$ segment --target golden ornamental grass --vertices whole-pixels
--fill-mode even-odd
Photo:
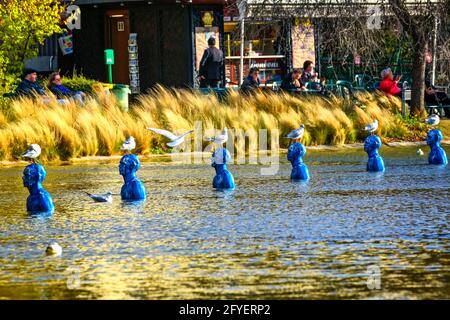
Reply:
[[[307,129],[302,143],[308,145],[352,143],[363,139],[366,135],[363,130],[364,126],[376,118],[380,124],[378,134],[386,138],[402,138],[409,132],[399,116],[395,115],[400,111],[400,100],[376,94],[363,93],[358,95],[356,103],[335,97],[327,100],[316,96],[298,97],[287,94],[274,94],[262,93],[252,96],[243,96],[236,92],[231,92],[225,101],[221,101],[214,95],[204,95],[188,90],[170,90],[159,86],[145,94],[141,95],[131,107],[129,112],[124,112],[118,107],[113,95],[100,92],[87,99],[85,106],[81,107],[73,103],[63,106],[59,105],[55,100],[48,104],[39,103],[29,99],[12,100],[8,108],[0,112],[0,160],[16,160],[30,143],[39,143],[42,148],[41,161],[56,160],[66,160],[75,157],[118,154],[121,143],[129,135],[135,136],[137,144],[136,153],[145,154],[151,152],[153,148],[165,148],[166,138],[147,131],[146,127],[157,127],[179,132],[194,128],[195,121],[201,121],[203,133],[213,133],[215,129],[229,128],[249,132],[256,132],[260,129],[278,129],[281,138],[304,122]],[[287,147],[289,140],[280,138],[280,148]],[[246,148],[241,141],[237,147]]]

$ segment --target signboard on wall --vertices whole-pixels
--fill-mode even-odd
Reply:
[[[315,48],[314,25],[308,20],[304,20],[296,19],[294,24],[292,28],[292,63],[294,68],[302,68],[304,60],[311,60],[315,65]]]
[[[136,94],[140,93],[139,69],[138,51],[137,38],[137,33],[130,33],[128,43],[129,64],[129,68],[130,86],[131,93]]]

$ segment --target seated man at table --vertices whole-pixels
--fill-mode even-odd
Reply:
[[[259,90],[259,87],[260,83],[258,75],[259,75],[259,69],[256,67],[251,67],[249,71],[249,75],[245,78],[240,88],[242,93],[250,93]]]
[[[280,87],[283,90],[289,91],[296,90],[304,90],[305,88],[302,84],[300,80],[301,74],[299,70],[295,69],[287,75],[283,80]]]
[[[397,85],[399,81],[401,78],[401,76],[396,76],[395,79],[392,70],[389,68],[387,68],[381,71],[381,79],[382,79],[379,85],[379,90],[390,95],[396,96],[401,98],[401,90]]]
[[[432,85],[430,81],[426,80],[425,83],[425,101],[427,104],[434,105],[440,105],[438,104],[446,105],[450,105],[450,99],[446,93],[442,91],[437,90],[435,86]],[[450,108],[443,108],[445,113],[446,118],[450,118]]]

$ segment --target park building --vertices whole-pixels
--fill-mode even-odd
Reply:
[[[175,87],[198,87],[197,74],[201,58],[209,37],[214,36],[217,44],[225,55],[222,84],[230,87],[237,86],[251,67],[259,67],[261,84],[279,81],[293,68],[302,68],[304,60],[312,60],[319,73],[329,79],[334,78],[354,80],[356,75],[370,72],[375,75],[386,65],[394,66],[401,74],[407,74],[412,67],[411,61],[402,50],[406,45],[399,40],[384,57],[377,57],[372,61],[360,56],[358,52],[347,54],[332,51],[336,49],[325,30],[335,26],[333,22],[349,13],[354,14],[347,1],[318,1],[314,2],[301,0],[247,0],[244,7],[236,0],[74,0],[72,8],[77,8],[77,22],[67,34],[52,36],[39,50],[39,56],[26,64],[44,72],[59,70],[66,76],[75,71],[87,77],[107,82],[109,77],[109,68],[105,63],[105,49],[113,49],[114,63],[112,67],[112,82],[130,85],[134,93],[143,92],[157,84]],[[361,15],[367,10],[359,5]],[[322,7],[318,6],[319,2],[328,3]]]

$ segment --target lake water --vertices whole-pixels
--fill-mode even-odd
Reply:
[[[213,168],[208,164],[179,164],[164,158],[143,161],[138,175],[145,184],[149,195],[145,203],[123,203],[117,195],[112,204],[96,204],[81,191],[100,193],[108,191],[119,192],[122,182],[118,172],[118,161],[47,167],[47,178],[44,185],[54,198],[56,211],[51,218],[28,216],[24,208],[28,192],[20,182],[24,165],[0,168],[0,299],[233,299],[238,298],[271,299],[338,299],[342,298],[359,299],[421,299],[450,298],[450,233],[449,229],[450,167],[430,166],[425,157],[416,156],[414,148],[391,148],[384,145],[381,151],[387,167],[385,174],[372,174],[365,171],[366,155],[360,148],[335,151],[309,151],[305,159],[313,179],[306,183],[289,182],[290,165],[282,154],[280,171],[274,176],[260,176],[261,165],[230,165],[238,188],[231,192],[217,192],[212,189]],[[60,257],[45,256],[48,240],[56,240],[64,249]]]

